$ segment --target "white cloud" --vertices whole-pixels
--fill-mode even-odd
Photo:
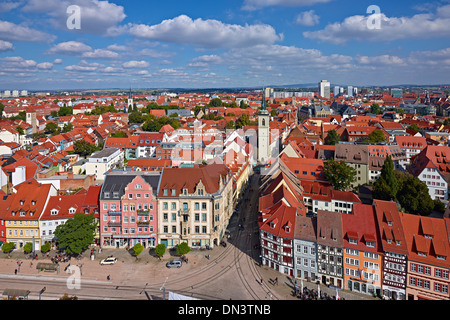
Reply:
[[[146,61],[138,61],[132,60],[134,61],[129,61],[122,64],[123,67],[126,68],[145,68],[149,66],[149,63]]]
[[[292,7],[309,6],[314,5],[320,3],[327,3],[333,0],[245,0],[242,9],[251,11],[271,6],[283,6]]]
[[[99,68],[104,68],[104,65],[97,63],[89,63],[85,60],[81,60],[79,64],[75,65],[72,65],[65,67],[65,70],[69,71],[84,72],[93,72],[99,70]]]
[[[92,51],[91,47],[83,43],[76,41],[66,41],[68,42],[63,42],[56,45],[52,47],[49,51],[50,54],[58,54],[77,55],[82,54],[86,52]]]
[[[14,49],[12,43],[6,41],[0,40],[0,52],[9,51],[10,51]]]
[[[82,55],[82,58],[95,59],[117,59],[119,56],[120,55],[116,52],[110,50],[100,49],[96,49],[93,51],[84,52]]]
[[[14,9],[20,6],[21,2],[17,1],[2,1],[4,2],[0,3],[0,12],[6,12]]]
[[[41,70],[49,70],[53,68],[53,63],[47,62],[42,62],[44,63],[40,63],[36,65],[37,68]]]
[[[260,44],[271,44],[282,39],[283,35],[277,35],[273,27],[269,25],[260,24],[243,26],[234,24],[226,24],[217,20],[204,20],[200,18],[194,20],[186,15],[181,15],[172,19],[164,20],[159,24],[150,26],[142,24],[129,26],[129,33],[136,37],[145,39],[211,48],[238,48],[247,47]]]
[[[55,59],[53,62],[53,64],[61,64],[62,63],[62,59]]]
[[[0,40],[13,41],[36,42],[47,42],[54,41],[55,37],[46,33],[24,26],[19,25],[6,21],[0,20]]]
[[[127,49],[127,47],[125,46],[114,44],[110,45],[106,48],[106,49],[114,51],[126,51]]]
[[[118,23],[122,22],[126,17],[123,7],[107,1],[91,0],[28,0],[27,4],[23,8],[23,12],[44,13],[48,15],[51,23],[58,29],[79,33],[96,34],[103,35],[108,34],[110,29],[116,28]],[[67,8],[71,5],[75,5],[80,7],[81,11],[81,28],[69,30],[67,28],[67,18],[70,16],[67,13]]]
[[[316,15],[314,10],[309,10],[311,11],[306,11],[302,12],[297,16],[296,21],[297,24],[307,26],[313,26],[318,24],[320,19],[320,18],[317,14]]]
[[[406,64],[405,60],[397,56],[385,55],[381,55],[379,56],[375,56],[371,57],[367,56],[356,56],[354,59],[356,63],[361,65],[380,66],[399,66],[406,65]]]
[[[384,42],[405,39],[421,39],[436,38],[440,37],[445,38],[449,38],[450,34],[449,30],[450,20],[450,5],[438,8],[436,14],[429,13],[423,14],[417,14],[410,17],[388,17],[382,13],[379,16],[381,23],[379,29],[368,27],[368,18],[370,23],[377,15],[370,15],[366,16],[358,15],[347,17],[340,23],[338,22],[327,25],[323,30],[303,32],[303,34],[306,38],[315,39],[336,44],[343,44],[349,41],[355,40],[360,41],[380,41]]]

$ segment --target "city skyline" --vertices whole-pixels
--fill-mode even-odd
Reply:
[[[278,85],[316,83],[325,78],[332,84],[362,86],[392,86],[404,84],[421,85],[448,84],[448,72],[450,68],[450,49],[444,40],[449,39],[450,1],[436,1],[424,3],[420,1],[380,1],[294,0],[234,0],[215,2],[198,1],[193,4],[180,1],[167,1],[163,3],[83,0],[66,1],[10,0],[0,3],[0,90],[33,90],[133,88],[210,88],[257,87],[263,84]],[[380,16],[372,15],[373,8],[380,8]]]

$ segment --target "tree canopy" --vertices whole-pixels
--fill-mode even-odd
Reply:
[[[336,161],[332,159],[324,163],[324,174],[326,178],[330,183],[334,189],[344,191],[348,189],[352,184],[355,180],[356,174],[356,170],[348,165],[343,161]]]
[[[93,213],[89,215],[82,213],[76,213],[72,219],[68,219],[65,223],[56,227],[54,234],[58,242],[58,248],[65,250],[69,254],[80,254],[92,244],[94,239],[95,233],[97,226],[95,222]]]
[[[337,134],[336,130],[330,130],[328,133],[327,137],[325,139],[325,144],[328,145],[335,145],[341,141],[341,137]]]

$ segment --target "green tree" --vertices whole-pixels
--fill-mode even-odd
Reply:
[[[213,98],[212,100],[211,98],[209,105],[212,107],[218,107],[222,106],[222,102],[220,98]]]
[[[337,134],[336,130],[330,130],[328,133],[327,137],[325,139],[325,144],[328,145],[335,145],[341,141],[341,137]]]
[[[73,114],[73,109],[70,107],[61,107],[58,112],[58,116],[68,116]]]
[[[182,242],[176,246],[176,251],[178,255],[182,256],[190,252],[191,249],[187,243],[187,242]]]
[[[138,257],[142,252],[144,248],[142,244],[138,243],[136,243],[132,248],[134,254],[137,260]]]
[[[15,247],[15,244],[12,242],[7,242],[3,243],[3,244],[1,248],[2,252],[7,253],[11,252]]]
[[[143,115],[141,111],[134,111],[130,113],[128,117],[128,123],[130,124],[135,123],[139,123],[139,124],[144,122],[145,121],[145,117]]]
[[[376,129],[370,133],[368,137],[367,142],[372,143],[376,143],[385,142],[386,140],[386,138],[383,131],[379,129]]]
[[[244,113],[243,113],[236,122],[236,128],[241,128],[245,126],[250,124],[250,120],[248,114]]]
[[[434,203],[429,194],[429,191],[427,185],[416,177],[408,173],[402,173],[397,171],[396,174],[397,180],[399,181],[400,187],[397,194],[397,199],[402,208],[408,213],[413,214],[426,216],[430,214],[434,208]]]
[[[324,174],[326,178],[333,187],[334,189],[343,191],[348,189],[352,184],[355,180],[356,174],[356,170],[348,165],[342,161],[336,161],[332,159],[324,162]]]
[[[374,184],[373,190],[373,194],[374,198],[378,199],[387,200],[395,200],[399,189],[399,182],[395,173],[395,166],[393,161],[390,155],[388,155],[383,165],[380,176]]]
[[[46,124],[45,129],[44,128],[45,133],[50,134],[55,133],[58,129],[58,127],[56,123],[50,122]]]
[[[81,155],[79,156],[85,156],[83,157],[90,155],[96,151],[96,146],[90,143],[85,140],[77,140],[73,145],[74,149],[74,153]]]
[[[20,125],[16,127],[16,131],[20,134],[18,135],[25,135],[24,129],[23,129]]]
[[[415,124],[412,124],[407,128],[416,132],[419,132],[421,130],[419,126],[418,125],[414,123]]]
[[[42,253],[48,253],[46,252],[50,251],[51,247],[50,243],[47,242],[40,247],[42,248],[40,248]]]
[[[370,112],[374,114],[381,114],[382,112],[380,106],[376,103],[375,103],[371,105]]]
[[[166,251],[166,245],[163,243],[161,243],[156,246],[154,250],[155,250],[155,252],[159,259],[160,259],[162,258]]]
[[[95,222],[93,213],[89,215],[82,213],[76,213],[72,219],[68,219],[65,223],[56,227],[54,234],[58,241],[58,248],[65,250],[69,254],[80,254],[90,246],[93,242],[97,226]]]
[[[226,125],[226,129],[234,129],[236,128],[235,123],[234,121],[229,121]]]
[[[24,254],[25,253],[27,254],[32,252],[33,248],[33,244],[30,242],[26,243],[23,247]]]
[[[72,123],[68,123],[64,125],[62,132],[64,133],[69,132],[73,130],[73,125]]]

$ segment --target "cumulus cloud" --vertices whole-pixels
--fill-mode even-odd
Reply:
[[[448,27],[450,24],[450,5],[439,7],[435,14],[431,13],[423,13],[414,15],[410,17],[389,17],[382,13],[378,15],[381,23],[379,29],[368,27],[368,23],[378,16],[373,15],[364,16],[360,15],[352,16],[345,18],[343,22],[339,22],[331,23],[321,30],[304,32],[303,35],[307,38],[338,44],[343,44],[349,41],[355,40],[360,41],[392,41],[404,39],[422,39],[443,37],[448,39],[450,35]]]
[[[247,47],[259,44],[270,44],[282,40],[283,36],[277,34],[272,26],[263,24],[247,25],[226,24],[220,21],[211,19],[205,20],[199,18],[194,20],[188,16],[181,15],[172,19],[164,20],[160,24],[148,26],[144,24],[134,25],[130,25],[128,32],[135,37],[152,40],[204,47],[205,48],[238,48]]]
[[[47,14],[52,25],[58,29],[80,33],[104,35],[109,33],[111,29],[117,28],[118,24],[126,18],[123,7],[107,1],[91,0],[28,0],[27,4],[21,9],[26,12],[41,13]],[[81,29],[67,29],[67,19],[69,16],[67,9],[70,5],[75,5],[81,8]]]
[[[100,68],[104,68],[105,66],[101,64],[97,63],[89,63],[85,60],[82,60],[81,62],[76,65],[72,65],[64,67],[66,68],[64,69],[68,71],[85,72],[92,72],[96,71]]]
[[[333,0],[245,0],[242,9],[250,11],[260,9],[265,7],[274,6],[283,6],[292,7],[309,6],[314,5],[320,3],[327,3]]]
[[[310,10],[310,11],[301,12],[301,13],[297,15],[296,22],[297,24],[307,26],[313,26],[318,24],[320,20],[320,18],[317,14],[316,15],[314,10]]]
[[[94,49],[96,50],[84,52],[82,55],[83,58],[94,59],[117,59],[119,56],[120,55],[116,52],[110,50],[100,49]]]
[[[36,42],[47,42],[54,41],[55,37],[46,33],[24,26],[15,24],[4,20],[0,20],[0,40],[13,41]]]
[[[126,68],[145,68],[149,66],[149,63],[146,61],[138,61],[132,60],[134,61],[129,61],[122,64],[123,67]]]
[[[12,43],[6,41],[0,40],[0,52],[9,51],[13,50],[13,46]]]
[[[76,41],[66,41],[68,42],[63,42],[56,45],[51,48],[47,53],[54,54],[78,55],[87,52],[92,51],[91,47],[83,43]]]

